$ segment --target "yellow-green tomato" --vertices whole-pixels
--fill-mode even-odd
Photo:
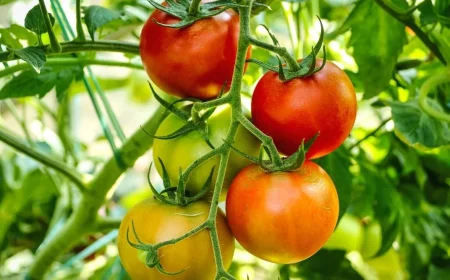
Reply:
[[[179,169],[185,170],[194,161],[212,150],[207,144],[197,130],[184,135],[170,140],[155,139],[153,146],[153,160],[160,175],[163,175],[159,158],[161,158],[168,173],[172,186],[177,186],[179,179]],[[217,108],[214,113],[207,121],[208,125],[209,141],[217,148],[223,144],[230,126],[231,118],[231,107],[224,105]],[[216,180],[220,158],[217,156],[210,159],[194,170],[187,183],[186,189],[191,195],[199,192],[205,183],[212,168],[215,166],[215,172],[211,186],[213,186]],[[257,156],[259,152],[260,142],[249,132],[243,127],[240,124],[233,145],[240,150],[250,155]],[[232,180],[239,171],[252,162],[232,150],[228,162],[221,200],[225,199],[228,187]],[[183,126],[185,122],[172,113],[160,124],[155,136],[162,136],[169,135]],[[211,198],[213,187],[211,187],[209,193],[204,197]]]
[[[201,201],[192,203],[184,207],[164,204],[152,198],[143,201],[135,206],[126,214],[119,228],[118,241],[118,248],[121,261],[125,269],[133,280],[213,280],[216,273],[216,268],[209,230],[203,230],[175,244],[162,247],[158,250],[158,255],[161,265],[165,271],[172,273],[184,270],[181,274],[173,276],[163,274],[155,268],[148,268],[144,262],[146,255],[145,251],[139,250],[131,246],[127,239],[127,230],[130,242],[139,244],[132,230],[133,221],[137,236],[145,244],[155,244],[179,237],[200,225],[207,219],[210,206],[207,202]],[[216,223],[223,263],[226,269],[230,266],[235,248],[235,242],[223,213],[219,208]]]
[[[364,259],[370,258],[376,255],[380,248],[382,243],[382,232],[380,224],[377,222],[373,222],[366,226],[364,236],[364,241],[360,251],[361,255]]]
[[[360,220],[356,217],[349,214],[345,214],[341,219],[337,227],[334,232],[330,238],[324,246],[324,248],[331,249],[337,249],[344,250],[347,252],[355,251],[359,251],[363,243],[364,231],[363,227]]]
[[[370,267],[372,273],[375,274],[376,278],[382,280],[401,280],[406,279],[405,274],[403,270],[400,258],[398,253],[393,249],[391,249],[383,255],[379,257],[370,260],[365,263]]]

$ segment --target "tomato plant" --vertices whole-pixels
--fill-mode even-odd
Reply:
[[[230,88],[236,56],[239,31],[239,18],[236,12],[232,10],[227,10],[215,16],[197,21],[193,25],[179,29],[170,28],[157,24],[174,24],[181,20],[159,10],[155,10],[145,24],[140,37],[140,51],[142,60],[149,77],[162,89],[168,93],[181,97],[193,97],[203,100],[207,100],[217,97],[225,84],[225,93]],[[252,50],[248,49],[247,58],[249,58]],[[177,53],[183,55],[172,55]]]
[[[301,78],[297,78],[287,82],[280,80],[278,73],[270,71],[264,75],[257,84],[252,97],[252,116],[254,124],[268,135],[272,137],[279,151],[288,155],[293,154],[298,148],[303,140],[308,141],[319,132],[319,136],[307,153],[307,158],[317,158],[330,153],[342,144],[349,134],[355,121],[357,108],[355,91],[351,82],[344,71],[331,62],[326,62],[324,68],[311,76]],[[318,58],[317,65],[323,62]]]
[[[268,261],[287,264],[301,261],[311,256],[321,248],[332,234],[337,222],[339,202],[334,184],[326,172],[315,163],[306,161],[300,170],[292,172],[281,172],[267,173],[257,165],[251,165],[242,170],[233,181],[229,190],[226,203],[227,218],[231,229],[238,242],[247,250],[256,256]]]
[[[176,186],[179,179],[179,169],[185,170],[196,159],[212,150],[198,131],[194,131],[185,135],[172,139],[155,139],[154,144],[153,159],[160,175],[163,175],[162,170],[162,166],[159,159],[161,159],[168,173],[172,185]],[[231,108],[228,106],[217,107],[214,113],[208,120],[208,139],[216,148],[223,144],[231,121]],[[212,168],[215,167],[215,173],[214,177],[216,179],[220,158],[214,157],[201,165],[192,173],[186,186],[186,190],[192,194],[198,193],[204,184]],[[234,140],[235,146],[242,151],[251,155],[257,155],[259,150],[259,141],[249,132],[239,125],[237,134]],[[222,194],[222,200],[225,199],[226,192],[230,183],[233,178],[241,169],[250,164],[250,161],[232,150],[228,164]],[[175,115],[171,114],[161,124],[156,133],[157,136],[169,135],[184,125],[183,121]],[[207,197],[212,197],[212,188]],[[214,178],[212,186],[216,182]]]
[[[136,233],[140,241],[149,244],[154,244],[172,239],[180,236],[200,225],[208,218],[209,205],[205,202],[197,202],[184,207],[163,204],[154,199],[148,199],[132,207],[122,221],[117,241],[121,261],[126,270],[133,279],[156,279],[167,280],[172,279],[176,280],[191,279],[207,280],[213,279],[216,271],[212,246],[209,241],[209,234],[204,231],[196,234],[173,245],[164,246],[158,250],[158,258],[163,269],[169,273],[183,272],[175,276],[163,274],[155,268],[150,268],[145,265],[145,256],[138,256],[145,253],[131,246],[127,239],[127,233],[130,243],[139,243],[132,231],[132,223],[134,224]],[[224,265],[227,269],[231,263],[235,247],[234,240],[226,221],[225,215],[219,210],[216,222]]]

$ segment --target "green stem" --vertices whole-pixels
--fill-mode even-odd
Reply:
[[[104,66],[123,67],[142,70],[143,68],[142,64],[127,62],[106,60],[102,59],[90,59],[78,58],[62,57],[60,58],[51,58],[47,60],[45,66],[65,66],[63,67],[72,66],[80,66],[95,65]],[[33,69],[28,63],[22,63],[10,67],[0,71],[0,78],[4,77],[16,72],[24,70]]]
[[[436,119],[450,123],[450,115],[443,112],[438,111],[430,106],[427,100],[429,92],[441,84],[450,82],[450,73],[446,73],[440,75],[429,78],[422,86],[419,93],[419,105],[422,110],[427,114],[431,116]]]
[[[192,0],[191,4],[189,8],[188,13],[190,16],[194,16],[198,13],[201,2],[201,0]]]
[[[112,218],[106,217],[108,218],[98,217],[96,223],[96,225],[94,231],[97,232],[104,232],[109,231],[114,229],[118,229],[121,223],[122,219],[120,218]]]
[[[81,10],[81,0],[76,0],[76,24],[77,36],[76,40],[84,42],[86,39],[83,29],[82,25]]]
[[[89,191],[83,194],[80,203],[75,209],[68,221],[52,240],[42,246],[41,250],[37,252],[36,258],[31,267],[28,275],[30,279],[41,279],[52,263],[65,252],[70,248],[86,234],[96,230],[97,211],[103,203],[106,195],[124,171],[117,164],[115,159],[111,158],[103,167],[90,183]],[[158,107],[149,120],[130,137],[120,150],[121,154],[124,155],[124,161],[128,167],[133,166],[136,160],[152,147],[153,141],[144,131],[154,134],[157,128],[163,119],[165,108]]]
[[[100,51],[113,52],[128,53],[132,54],[139,55],[139,45],[135,44],[123,42],[111,41],[80,42],[72,41],[70,42],[65,42],[61,43],[61,49],[60,53],[76,53],[81,52],[94,51],[98,52]],[[10,54],[12,53],[7,51],[5,52],[0,52],[0,62],[4,62],[9,61],[20,59],[18,56]],[[48,56],[55,55],[52,51],[50,45],[45,45],[43,46],[39,46]]]
[[[82,175],[77,172],[71,167],[68,166],[63,163],[40,152],[29,147],[23,143],[19,140],[6,133],[5,130],[0,128],[0,141],[1,141],[14,148],[20,152],[51,168],[59,172],[65,176],[78,186],[81,191],[85,191],[86,187],[82,179]]]
[[[401,12],[394,6],[388,1],[384,0],[375,0],[380,7],[382,8],[392,16],[405,25],[412,29],[415,33],[421,40],[440,61],[445,65],[448,65],[445,59],[437,46],[432,42],[427,34],[423,32],[421,28],[416,24],[413,14],[407,11],[405,12]]]
[[[39,3],[40,7],[44,20],[48,35],[50,40],[52,52],[59,53],[61,52],[61,46],[58,41],[54,32],[53,31],[52,26],[48,12],[44,0],[39,0]]]
[[[260,41],[252,37],[251,36],[249,32],[248,37],[248,39],[252,45],[265,49],[269,51],[277,54],[283,58],[286,62],[291,70],[295,72],[296,71],[300,70],[300,67],[298,63],[294,57],[290,55],[288,51],[285,47],[277,46]]]
[[[381,124],[371,132],[369,133],[364,137],[351,146],[350,146],[348,150],[352,150],[354,148],[358,146],[363,142],[369,138],[373,136],[381,129],[386,125],[386,123],[390,121],[392,119],[390,118],[387,119],[381,122]]]

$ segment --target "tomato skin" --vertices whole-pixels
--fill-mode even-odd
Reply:
[[[179,169],[185,170],[194,161],[212,150],[206,143],[201,136],[199,132],[193,131],[186,135],[168,140],[155,139],[153,145],[153,160],[160,175],[163,176],[162,167],[158,159],[161,158],[168,173],[172,186],[176,186],[179,180]],[[214,113],[208,120],[209,138],[214,147],[218,147],[224,143],[231,121],[231,107],[227,105],[217,107]],[[186,190],[192,194],[198,193],[201,189],[206,181],[211,169],[215,166],[214,176],[209,193],[205,195],[205,199],[211,198],[219,167],[220,158],[217,156],[210,159],[194,170],[189,179],[186,186]],[[260,146],[260,142],[249,132],[243,127],[239,125],[233,146],[246,153],[254,156],[258,156]],[[231,151],[223,186],[221,200],[225,200],[226,193],[229,185],[237,173],[252,162],[233,151]],[[185,123],[175,115],[171,114],[162,122],[156,133],[157,136],[168,135],[184,125]]]
[[[256,165],[251,165],[242,170],[234,179],[228,192],[226,203],[226,210],[228,222],[235,238],[248,252],[260,258],[274,263],[287,264],[295,263],[310,257],[324,245],[333,232],[338,218],[339,204],[337,193],[332,181],[326,172],[319,166],[312,162],[306,161],[300,169],[292,172],[279,172],[267,173],[260,167]]]
[[[203,100],[208,100],[217,97],[226,81],[227,83],[225,91],[229,90],[231,83],[237,51],[239,32],[239,17],[237,13],[230,9],[223,12],[213,17],[202,19],[189,26],[180,29],[160,26],[155,21],[165,24],[173,24],[179,22],[179,19],[157,9],[156,9],[144,25],[140,40],[140,50],[142,61],[147,72],[152,81],[165,92],[181,97],[193,97]],[[250,57],[251,49],[249,48],[246,58]]]
[[[355,121],[357,108],[356,94],[352,84],[345,72],[331,62],[327,61],[325,67],[320,71],[310,76],[303,78],[297,78],[284,83],[280,80],[277,73],[269,71],[258,82],[253,94],[251,107],[253,122],[262,131],[273,138],[275,144],[279,151],[289,156],[297,151],[303,139],[310,140],[317,132],[321,132],[318,137],[306,155],[308,159],[318,158],[330,153],[340,146],[349,134]],[[317,65],[321,65],[322,59],[317,59]]]
[[[175,272],[189,268],[179,275],[172,276],[161,274],[156,268],[148,268],[138,257],[138,250],[130,246],[127,240],[127,231],[128,227],[130,242],[137,243],[132,230],[132,220],[141,241],[147,244],[154,244],[178,237],[197,227],[207,219],[209,211],[209,204],[205,202],[196,202],[185,207],[166,205],[152,198],[143,201],[131,209],[124,218],[119,228],[118,241],[119,256],[124,267],[132,279],[139,280],[189,280],[193,279],[204,280],[213,280],[216,272],[214,257],[209,234],[206,229],[173,245],[165,246],[159,249],[159,255],[162,267],[168,272]],[[219,209],[217,220],[217,226],[221,250],[225,269],[230,266],[235,248],[234,239],[226,222],[224,213]]]

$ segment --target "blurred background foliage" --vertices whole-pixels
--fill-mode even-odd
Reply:
[[[280,42],[299,57],[304,56],[318,38],[320,27],[316,15],[320,16],[325,26],[327,57],[347,71],[357,91],[359,102],[357,121],[351,135],[339,150],[317,161],[331,176],[339,191],[342,219],[334,235],[325,248],[309,259],[297,264],[280,266],[261,261],[238,248],[230,271],[239,279],[409,279],[448,280],[450,269],[450,131],[447,123],[429,116],[418,105],[419,89],[428,78],[448,70],[439,55],[422,40],[424,35],[450,63],[450,1],[442,0],[409,1],[403,0],[380,1],[366,0],[293,0],[284,2],[273,1],[271,9],[252,17],[252,29],[258,38],[269,42],[270,38],[261,24],[269,26]],[[9,91],[22,92],[22,96],[39,94],[41,98],[29,97],[0,100],[0,125],[36,149],[52,156],[60,158],[85,175],[93,174],[112,153],[100,126],[76,67],[66,69],[71,77],[65,87],[54,90],[55,82],[46,88],[28,74],[28,85],[21,78],[26,71],[14,76],[0,76],[0,96],[5,96]],[[0,279],[19,279],[33,261],[35,253],[65,222],[79,200],[78,190],[64,177],[0,143]],[[130,135],[157,106],[147,84],[147,75],[139,69],[93,67],[89,85],[97,82],[108,98],[126,135]],[[128,279],[118,259],[115,243],[116,229],[89,236],[64,256],[48,275],[49,279]],[[101,5],[117,15],[97,29],[95,36],[102,39],[138,42],[141,27],[153,9],[145,0],[115,0],[85,1],[82,5]],[[146,172],[151,159],[151,151],[138,161],[134,168],[122,176],[101,211],[119,217],[139,201],[151,195],[146,182]],[[20,48],[35,44],[38,37],[23,27],[26,14],[38,1],[0,0],[0,48]],[[450,84],[445,84],[432,91],[429,101],[438,111],[450,113]],[[254,85],[264,70],[252,63],[245,74],[242,93],[247,105]],[[416,5],[405,21],[397,14],[397,19],[380,6],[380,2],[389,3],[401,12]],[[127,55],[96,53],[87,56],[106,59],[115,58],[139,65],[139,58]],[[276,57],[261,49],[253,48],[253,58],[276,63]],[[74,1],[60,1],[70,22],[74,22]],[[60,26],[56,21],[55,30],[63,40]],[[49,43],[48,35],[42,34],[42,41]],[[154,183],[160,180],[156,174],[152,174]],[[48,74],[62,69],[49,68]]]

